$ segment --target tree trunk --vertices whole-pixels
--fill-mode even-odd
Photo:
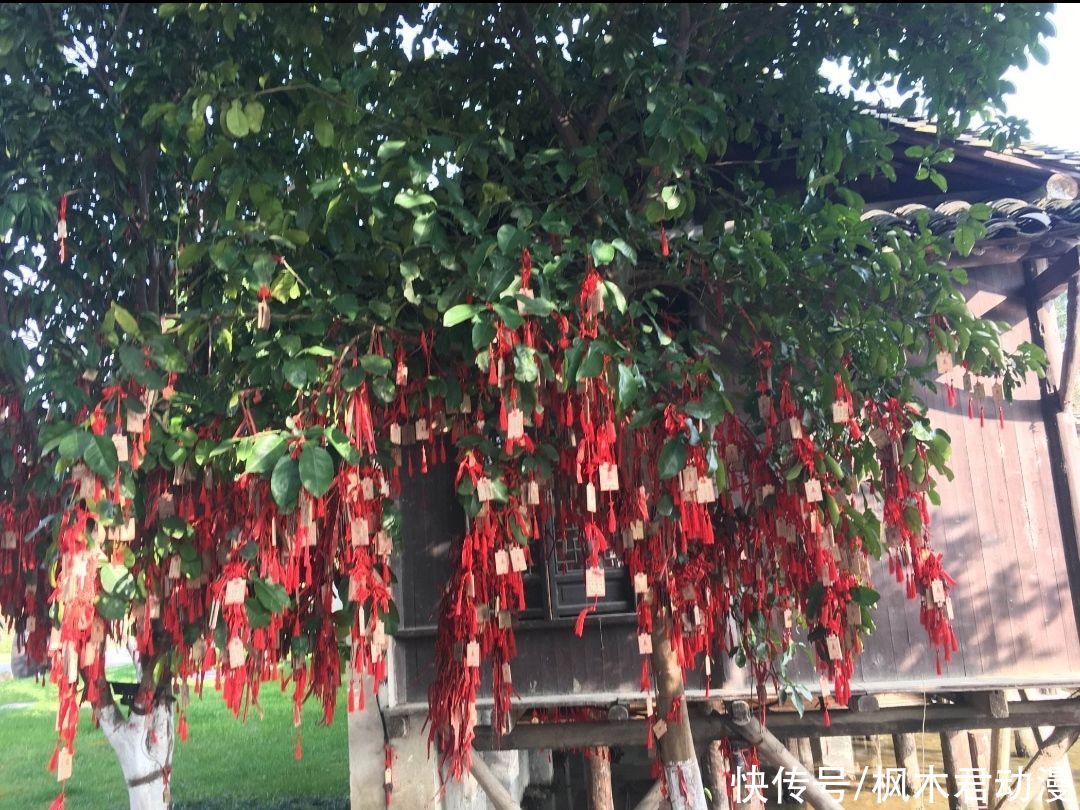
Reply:
[[[672,810],[708,810],[705,797],[701,773],[693,741],[686,703],[683,699],[684,687],[682,671],[669,639],[666,613],[657,609],[654,620],[652,662],[658,689],[658,716],[663,724],[658,744]],[[678,698],[678,710],[672,717],[672,707]]]
[[[708,753],[708,758],[710,778],[710,789],[712,793],[712,810],[731,810],[728,788],[732,768],[725,755],[720,741],[714,741],[709,744]]]
[[[585,754],[588,794],[588,810],[614,810],[614,803],[612,789],[610,749],[606,746],[590,747]]]
[[[117,755],[128,789],[130,810],[166,810],[172,805],[164,775],[170,770],[174,744],[173,729],[173,714],[170,701],[156,702],[151,714],[143,715],[132,712],[126,720],[115,705],[104,706],[100,711],[100,724],[105,735]]]

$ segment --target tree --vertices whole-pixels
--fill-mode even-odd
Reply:
[[[31,653],[48,657],[61,700],[55,768],[67,778],[79,701],[89,700],[129,771],[152,716],[167,737],[175,701],[182,738],[187,682],[214,667],[231,711],[245,713],[269,678],[292,683],[297,703],[314,694],[332,716],[346,654],[351,704],[361,704],[360,674],[384,678],[386,638],[396,623],[389,558],[401,519],[394,503],[402,477],[452,462],[469,529],[455,544],[437,651],[441,677],[432,687],[432,733],[452,774],[467,766],[481,664],[492,667],[497,726],[510,710],[513,614],[523,606],[520,573],[542,523],[582,533],[589,551],[589,593],[599,594],[599,555],[613,547],[635,576],[641,638],[677,691],[680,670],[729,654],[801,705],[807,694],[787,676],[795,624],[806,626],[820,666],[842,697],[876,597],[860,560],[887,552],[925,603],[922,620],[944,656],[954,643],[944,606],[950,580],[926,542],[926,504],[947,461],[948,438],[928,424],[917,397],[939,357],[1010,387],[1041,360],[1033,346],[1004,353],[994,325],[971,317],[944,257],[970,250],[986,212],[974,207],[952,245],[925,231],[913,236],[861,221],[860,181],[895,177],[890,131],[846,96],[825,92],[820,65],[846,58],[854,82],[895,86],[949,135],[980,119],[1000,146],[1021,131],[1001,114],[1005,69],[1044,54],[1048,5],[296,5],[6,5],[0,13],[3,277],[0,412],[4,412],[0,604]],[[655,730],[677,802],[702,807],[696,763],[679,759],[690,733],[683,706],[665,691]],[[102,640],[131,632],[138,641],[141,681],[130,720],[117,709],[103,671]],[[131,803],[146,808],[168,801],[161,767]],[[925,151],[918,175],[938,184],[945,148]]]

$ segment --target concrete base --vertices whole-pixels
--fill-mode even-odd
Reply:
[[[492,810],[492,805],[471,774],[459,782],[448,781],[441,789],[435,752],[428,758],[427,734],[423,729],[423,716],[413,716],[406,721],[405,735],[393,739],[394,757],[392,806],[420,810]],[[366,709],[348,716],[351,810],[384,810],[384,758],[382,725],[373,700],[369,700]],[[554,773],[551,751],[526,752],[514,750],[479,754],[513,797],[519,802],[529,784],[549,785],[553,781]]]

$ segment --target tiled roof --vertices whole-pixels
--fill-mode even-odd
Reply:
[[[990,218],[985,222],[986,234],[982,241],[998,239],[1037,239],[1049,235],[1080,232],[1080,200],[1045,200],[1032,203],[1010,197],[985,202],[992,212]],[[958,214],[969,209],[972,203],[960,200],[946,201],[933,208],[918,204],[906,204],[891,210],[873,209],[865,211],[861,218],[882,227],[899,227],[913,233],[919,231],[921,212],[925,212],[928,227],[933,234],[949,236],[953,233]]]
[[[1003,154],[1040,164],[1049,169],[1074,174],[1080,174],[1080,151],[1060,148],[1026,141],[1015,147],[1004,150]],[[933,123],[923,118],[911,118],[880,111],[871,111],[872,115],[895,126],[901,127],[911,132],[931,137],[936,136],[939,128]],[[982,138],[976,133],[964,133],[952,139],[955,144],[978,150],[990,150],[992,145],[990,141]]]

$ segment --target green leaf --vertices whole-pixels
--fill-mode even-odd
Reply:
[[[632,408],[636,402],[641,389],[639,376],[635,369],[620,362],[618,366],[618,380],[617,389],[619,410],[624,413]]]
[[[124,332],[137,340],[142,341],[142,334],[139,328],[136,320],[129,311],[115,302],[111,304],[111,312],[116,322]]]
[[[287,446],[286,438],[283,434],[274,432],[260,435],[256,437],[250,454],[245,462],[245,473],[265,475],[272,472],[277,462],[285,451]]]
[[[379,355],[368,354],[361,357],[360,362],[361,367],[367,372],[374,375],[385,376],[390,373],[392,366],[390,359]]]
[[[685,468],[688,450],[684,437],[680,435],[671,438],[664,444],[659,456],[658,466],[660,478],[666,480],[676,476]]]
[[[299,475],[304,488],[315,497],[320,497],[328,491],[333,482],[334,474],[334,465],[330,454],[322,447],[309,442],[304,446],[299,459]]]
[[[275,465],[271,478],[271,493],[276,503],[281,507],[286,509],[291,508],[298,498],[300,486],[300,476],[297,462],[287,455],[283,455]]]
[[[334,126],[328,119],[320,119],[314,123],[314,133],[316,140],[321,147],[328,148],[334,144]]]
[[[589,344],[589,347],[585,357],[577,371],[575,379],[579,381],[586,379],[597,377],[602,373],[605,355],[605,349],[603,345],[600,341],[594,341]]]
[[[91,440],[84,450],[83,459],[87,467],[110,484],[119,464],[116,449],[111,439],[105,436],[92,435]]]
[[[242,138],[248,134],[249,128],[249,122],[243,110],[240,106],[238,102],[234,102],[226,111],[224,123],[229,134],[236,138]]]
[[[406,141],[402,140],[389,140],[380,144],[377,153],[378,160],[387,160],[395,157],[401,153],[406,145]]]
[[[253,582],[255,596],[264,608],[270,613],[274,614],[282,612],[290,606],[291,600],[286,589],[282,585],[257,578]]]
[[[591,252],[595,262],[599,265],[607,264],[613,261],[615,256],[615,247],[610,243],[603,242],[599,240],[595,240],[591,246]]]
[[[427,205],[436,205],[436,201],[434,197],[425,193],[409,190],[398,193],[395,198],[395,204],[408,210]]]
[[[483,309],[482,305],[474,304],[459,304],[452,307],[443,314],[443,327],[452,327],[471,319]]]

